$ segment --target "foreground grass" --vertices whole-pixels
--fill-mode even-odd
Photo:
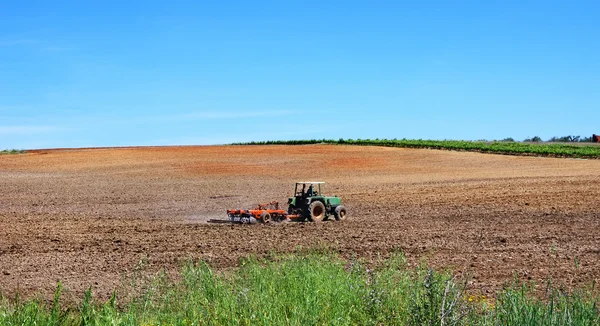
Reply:
[[[119,304],[115,296],[105,303],[96,303],[89,290],[78,307],[60,307],[60,285],[53,303],[45,304],[40,301],[13,302],[3,301],[0,305],[0,325],[468,325],[591,325],[600,323],[600,315],[597,304],[598,298],[593,291],[569,293],[562,291],[549,290],[545,301],[530,296],[527,286],[513,286],[499,293],[495,300],[465,293],[465,283],[444,272],[438,273],[424,267],[409,269],[402,255],[397,255],[383,262],[372,271],[356,261],[346,262],[331,254],[313,254],[305,256],[287,256],[268,261],[252,259],[245,261],[238,270],[229,274],[216,273],[203,262],[186,264],[177,280],[169,279],[163,272],[148,282],[137,282],[133,290],[133,299]]]
[[[355,140],[351,139],[330,140],[326,139],[319,140],[315,139],[311,140],[271,141],[260,142],[238,143],[232,145],[298,145],[324,143],[331,144],[340,144],[370,146],[380,146],[406,148],[421,148],[469,151],[487,153],[518,155],[527,155],[561,157],[588,158],[600,158],[600,146],[582,146],[578,144],[552,143],[528,143],[496,141],[492,142],[480,141],[436,140],[415,140],[403,139],[399,140],[395,139],[391,140],[384,139],[380,140],[360,139]]]
[[[7,150],[0,150],[0,154],[22,154],[27,152],[24,150],[10,149],[12,150],[5,149]]]

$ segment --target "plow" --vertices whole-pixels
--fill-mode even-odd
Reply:
[[[275,222],[281,222],[288,219],[287,212],[283,210],[279,209],[279,203],[276,201],[265,204],[260,204],[256,207],[252,209],[237,209],[227,210],[228,220],[219,220],[222,221],[243,224],[250,224]]]
[[[334,196],[326,196],[322,193],[324,182],[297,182],[292,196],[288,198],[288,205],[287,210],[280,209],[279,202],[274,201],[264,204],[260,204],[251,209],[233,209],[227,210],[228,220],[212,219],[207,222],[214,223],[253,224],[261,223],[286,222],[294,221],[301,222],[307,221],[314,222],[320,222],[328,220],[332,218],[337,221],[341,221],[347,219],[347,209],[341,203],[341,198]]]

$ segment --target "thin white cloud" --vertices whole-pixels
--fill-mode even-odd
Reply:
[[[241,142],[295,139],[302,139],[306,137],[314,137],[323,134],[323,130],[334,131],[340,128],[333,127],[321,128],[317,127],[311,128],[294,129],[293,125],[282,125],[282,130],[270,132],[245,132],[242,134],[234,134],[234,135],[223,133],[215,134],[208,136],[185,136],[152,140],[143,145],[157,145],[161,146],[184,145],[210,145],[227,144]]]
[[[39,43],[39,41],[32,39],[28,39],[23,38],[19,39],[4,39],[0,40],[0,46],[3,47],[17,46],[24,45],[30,45]]]
[[[198,111],[183,113],[176,113],[168,115],[164,114],[160,114],[143,117],[136,117],[135,120],[138,123],[143,122],[147,123],[164,122],[198,121],[213,120],[231,120],[264,117],[278,117],[292,115],[295,111],[287,110],[274,110],[252,111],[234,111],[230,110],[212,111],[202,111]],[[130,118],[125,119],[114,116],[111,120],[114,122],[131,122]]]
[[[87,114],[79,110],[65,109],[53,110],[34,116],[27,116],[27,119],[35,125],[32,125],[0,126],[0,134],[13,134],[36,133],[55,131],[65,129],[52,126],[37,126],[34,121],[42,121],[53,120],[53,117],[62,116],[62,123],[66,122],[71,130],[76,125],[81,126],[92,125],[96,125],[101,121],[103,126],[130,124],[134,122],[137,124],[170,123],[192,121],[233,120],[232,121],[255,118],[267,117],[280,117],[294,114],[294,111],[288,110],[237,111],[228,110],[216,111],[195,111],[181,112],[170,114],[154,114],[143,116],[137,115],[133,116],[131,112],[125,113],[105,113],[99,112]],[[21,107],[11,106],[0,106],[0,113],[10,111],[21,110]],[[0,124],[2,121],[2,116],[0,116]]]
[[[46,46],[41,48],[43,51],[52,52],[60,52],[73,51],[77,49],[73,47],[61,46]]]
[[[43,133],[53,132],[62,130],[62,128],[55,126],[26,126],[23,125],[19,126],[0,126],[0,135],[27,135]]]
[[[290,115],[294,112],[287,110],[260,111],[240,112],[229,112],[225,111],[220,111],[198,112],[176,115],[172,117],[173,119],[190,120],[206,120],[229,119],[239,119],[243,118],[264,117],[270,117]]]
[[[54,44],[39,40],[34,39],[22,38],[17,38],[13,39],[7,38],[9,39],[0,39],[0,47],[8,48],[11,47],[26,47],[35,48],[42,51],[49,52],[59,52],[72,51],[76,49],[71,46],[66,46],[59,44]]]
[[[15,111],[22,110],[23,107],[17,106],[1,106],[0,104],[0,111]]]

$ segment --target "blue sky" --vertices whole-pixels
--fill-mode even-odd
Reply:
[[[600,132],[600,1],[331,1],[67,1],[5,1],[0,3],[0,148],[34,148],[151,145],[219,144],[240,141],[279,139],[346,138],[500,139],[511,136],[518,140],[537,135],[545,139],[570,134],[587,136]]]

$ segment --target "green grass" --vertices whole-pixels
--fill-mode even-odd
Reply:
[[[12,150],[5,149],[7,150],[2,150],[1,149],[0,154],[22,154],[27,152],[24,150],[10,149]]]
[[[271,141],[259,142],[235,143],[232,145],[295,145],[316,144],[320,143],[333,144],[369,146],[378,146],[408,148],[422,148],[444,150],[451,150],[514,155],[525,155],[580,158],[600,158],[600,146],[591,145],[589,146],[582,146],[578,144],[558,143],[528,143],[504,141],[495,141],[491,142],[483,141],[437,140],[423,140],[395,139],[391,140],[383,139],[377,139],[373,140],[369,139],[344,139],[332,140],[324,139],[320,140],[316,139],[310,140]]]
[[[579,290],[569,293],[563,289],[559,288],[548,287],[545,300],[541,300],[527,294],[534,292],[533,289],[524,284],[519,285],[515,285],[509,289],[501,292],[497,298],[498,304],[488,318],[492,319],[496,324],[509,325],[600,325],[600,316],[599,297],[595,287],[587,291]]]
[[[60,284],[53,302],[47,304],[42,301],[3,300],[0,306],[0,325],[443,325],[591,325],[600,323],[600,313],[597,306],[598,297],[593,290],[570,293],[550,289],[548,298],[542,300],[530,295],[527,286],[514,285],[500,292],[495,300],[465,293],[465,280],[455,279],[449,272],[436,272],[425,267],[409,268],[402,254],[393,256],[371,269],[355,260],[348,262],[333,254],[316,254],[284,256],[268,260],[246,259],[236,271],[225,273],[216,272],[203,262],[189,263],[184,266],[179,277],[170,278],[163,272],[146,282],[138,281],[132,290],[133,296],[125,302],[118,302],[116,296],[105,302],[96,302],[89,290],[79,306],[61,307],[60,302]]]

